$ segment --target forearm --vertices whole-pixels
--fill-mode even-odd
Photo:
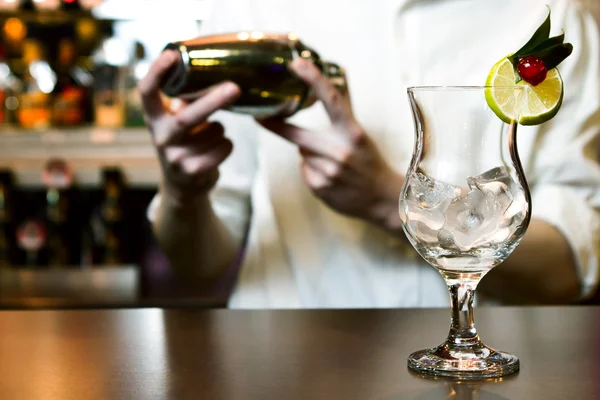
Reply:
[[[201,195],[193,200],[181,203],[162,192],[161,201],[156,218],[153,224],[153,229],[157,242],[168,258],[172,267],[179,276],[202,286],[210,284],[220,277],[225,270],[234,262],[237,252],[234,242],[227,228],[213,211],[208,195]]]
[[[579,293],[580,287],[574,258],[569,244],[562,234],[552,225],[542,220],[532,220],[524,237],[512,255],[504,262],[494,269],[482,280],[479,290],[506,303],[529,303],[562,304],[571,302],[576,299]]]

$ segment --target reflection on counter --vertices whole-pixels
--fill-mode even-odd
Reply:
[[[0,268],[0,306],[18,303],[24,306],[37,307],[51,306],[59,304],[82,305],[99,304],[97,305],[126,304],[135,305],[139,298],[140,282],[139,267],[131,265],[122,265],[112,268],[80,269],[55,269],[35,270]]]

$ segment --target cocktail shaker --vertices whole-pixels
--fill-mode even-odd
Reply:
[[[259,118],[290,116],[296,112],[313,104],[316,99],[312,90],[288,68],[288,62],[300,57],[313,62],[336,87],[343,91],[347,88],[343,69],[336,64],[322,60],[318,53],[304,45],[295,34],[272,34],[260,32],[238,32],[227,34],[206,36],[187,41],[169,43],[164,50],[176,50],[179,54],[177,62],[166,75],[161,85],[163,92],[170,97],[176,97],[186,100],[192,100],[201,96],[210,86],[226,80],[236,83],[241,89],[241,97],[228,109],[235,112],[249,114]]]

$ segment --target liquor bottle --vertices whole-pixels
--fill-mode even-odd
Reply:
[[[105,40],[93,56],[96,66],[93,73],[94,77],[94,98],[93,102],[94,110],[94,117],[96,125],[103,127],[123,127],[125,119],[125,98],[124,89],[125,85],[127,56],[122,44],[117,38],[110,38]]]
[[[90,108],[90,87],[92,80],[88,74],[76,65],[77,56],[75,43],[72,39],[64,38],[60,40],[58,47],[58,59],[56,64],[57,82],[53,93],[52,116],[52,124],[59,126],[71,126],[83,124],[89,120]]]
[[[47,204],[46,209],[47,213],[46,217],[47,221],[48,234],[46,246],[47,254],[47,262],[49,266],[58,267],[63,267],[69,265],[69,250],[68,233],[66,227],[66,212],[68,205],[67,195],[65,191],[54,188],[50,188],[47,192]]]
[[[16,230],[16,239],[20,248],[25,251],[25,257],[24,264],[28,267],[37,267],[44,264],[41,250],[46,246],[47,233],[45,225],[37,219],[33,218],[28,218],[19,225]]]
[[[14,261],[12,233],[12,221],[13,217],[12,206],[12,195],[13,183],[12,174],[8,171],[0,171],[0,267],[6,267],[11,265],[12,261]]]
[[[8,66],[5,61],[4,52],[4,48],[0,45],[0,124],[6,123],[7,117],[6,103],[6,99],[8,96],[8,89],[6,86],[6,77],[10,74],[10,70]]]
[[[102,172],[102,190],[101,199],[98,206],[92,212],[89,228],[85,230],[90,233],[93,250],[92,253],[92,264],[98,266],[117,266],[122,263],[124,250],[122,244],[124,224],[123,223],[123,190],[124,186],[122,174],[117,168],[105,168]]]
[[[102,251],[100,263],[107,266],[118,266],[122,261],[122,256],[123,250],[121,241],[123,234],[123,227],[122,220],[123,216],[122,205],[123,186],[124,186],[123,178],[120,170],[113,168],[107,168],[103,170],[103,199],[101,207],[101,216],[104,234]]]
[[[6,229],[2,226],[0,226],[0,268],[5,268],[11,266],[10,258],[9,235]]]
[[[12,201],[13,181],[12,172],[5,170],[0,170],[0,225],[6,225],[12,222]]]
[[[7,115],[7,111],[5,105],[6,100],[7,96],[7,91],[1,86],[4,86],[0,84],[0,125],[5,124],[8,118]]]
[[[90,10],[99,5],[103,0],[79,0],[80,6],[85,10]]]
[[[146,59],[145,48],[141,43],[137,42],[135,44],[135,51],[129,66],[129,68],[125,84],[126,106],[126,126],[135,127],[144,126],[144,120],[143,107],[141,102],[141,98],[137,90],[137,83],[145,76],[148,71],[150,66],[148,61]]]
[[[344,70],[337,65],[323,60],[314,50],[306,46],[294,34],[269,34],[261,32],[241,32],[237,33],[200,37],[189,41],[169,43],[164,50],[172,50],[178,53],[177,62],[166,75],[161,85],[163,92],[168,96],[182,98],[188,100],[201,96],[208,87],[225,80],[234,81],[241,89],[241,97],[230,107],[231,111],[250,114],[261,118],[275,116],[290,116],[299,110],[314,104],[316,98],[308,86],[288,68],[287,63],[298,57],[308,60],[316,65],[330,81],[342,91],[346,88]]]
[[[54,11],[60,9],[61,4],[60,0],[34,0],[33,5],[36,10],[45,11]]]
[[[46,187],[46,222],[48,233],[46,246],[47,260],[48,266],[53,266],[64,267],[69,265],[71,260],[70,255],[69,224],[69,214],[71,205],[69,199],[69,189],[72,183],[72,172],[67,163],[62,160],[50,160],[42,172],[42,181]]]
[[[122,245],[123,233],[124,226],[122,221],[123,215],[123,178],[120,171],[115,168],[107,168],[102,171],[102,194],[99,206],[94,209],[90,218],[90,224],[85,230],[85,234],[91,236],[92,250],[92,264],[96,266],[117,266],[123,262],[123,257],[124,249]]]
[[[0,0],[0,11],[13,11],[18,10],[20,6],[21,0]]]
[[[80,11],[81,9],[80,5],[78,0],[62,0],[62,9],[68,11]]]
[[[26,128],[45,128],[49,126],[50,122],[50,94],[54,89],[56,82],[56,76],[43,56],[43,49],[40,43],[33,40],[26,40],[24,43],[24,49],[23,60],[26,66],[23,79],[23,89],[19,99],[19,107],[17,111],[17,117],[20,124]]]
[[[4,48],[0,44],[0,124],[12,124],[16,121],[15,112],[18,106],[19,102],[16,96],[21,90],[22,86],[21,82],[13,73],[5,58]]]

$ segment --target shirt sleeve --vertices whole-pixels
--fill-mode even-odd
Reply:
[[[562,106],[556,117],[537,128],[534,151],[528,171],[532,194],[533,217],[549,222],[561,232],[569,243],[575,259],[581,284],[581,299],[594,294],[598,284],[600,259],[600,169],[598,163],[598,136],[600,132],[600,82],[598,28],[592,16],[575,6],[567,6],[562,23],[566,36],[566,41],[574,45],[574,53],[558,67],[563,76],[565,93]],[[524,129],[523,136],[531,133]]]
[[[251,193],[253,182],[257,167],[256,146],[256,135],[258,130],[255,122],[251,117],[224,111],[219,111],[211,116],[210,120],[219,122],[225,127],[225,134],[233,143],[233,152],[219,167],[219,180],[210,195],[213,208],[216,214],[227,227],[238,246],[242,246],[251,216]],[[231,32],[242,30],[245,23],[244,12],[248,11],[241,1],[239,6],[233,6],[234,2],[227,0],[212,1],[209,17],[200,24],[200,32],[202,36],[213,34]],[[148,218],[152,221],[160,204],[160,194],[156,194],[148,209]]]

